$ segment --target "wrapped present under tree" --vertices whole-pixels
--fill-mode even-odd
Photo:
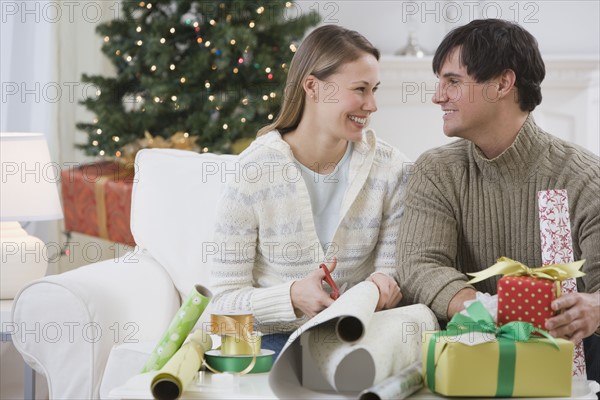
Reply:
[[[63,170],[61,174],[61,182],[63,201],[65,230],[71,232],[77,232],[128,245],[136,245],[130,230],[131,195],[134,175],[132,165],[126,165],[105,161],[106,162],[93,163]]]

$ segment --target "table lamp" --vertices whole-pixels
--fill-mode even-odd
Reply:
[[[26,133],[0,132],[0,159],[1,169],[0,212],[0,299],[12,299],[21,288],[30,281],[45,276],[48,265],[48,257],[45,245],[39,238],[29,235],[21,226],[19,221],[36,221],[61,219],[63,216],[57,189],[59,165],[51,162],[48,146],[44,135],[40,133]]]

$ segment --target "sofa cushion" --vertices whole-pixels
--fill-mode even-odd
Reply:
[[[235,161],[238,157],[230,155],[200,154],[188,151],[171,149],[145,149],[138,152],[135,162],[135,179],[132,193],[131,230],[137,244],[141,248],[145,249],[166,269],[184,300],[197,282],[209,288],[211,254],[215,252],[215,245],[212,240],[215,221],[215,210],[226,179],[235,179]]]

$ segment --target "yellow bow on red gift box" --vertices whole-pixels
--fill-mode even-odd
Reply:
[[[553,264],[535,268],[530,268],[519,262],[506,257],[500,257],[495,264],[482,271],[473,273],[467,273],[467,275],[475,277],[466,283],[470,284],[482,281],[494,275],[515,276],[528,276],[556,281],[563,281],[568,279],[581,277],[586,274],[579,270],[585,262],[585,260],[563,264]]]

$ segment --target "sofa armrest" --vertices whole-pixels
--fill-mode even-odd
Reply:
[[[152,257],[137,249],[120,258],[88,265],[60,275],[49,276],[31,283],[21,290],[15,299],[12,315],[14,344],[27,363],[47,378],[50,398],[71,399],[93,399],[99,397],[99,388],[108,356],[113,345],[148,340],[158,340],[168,326],[180,303],[179,295],[167,273]]]

